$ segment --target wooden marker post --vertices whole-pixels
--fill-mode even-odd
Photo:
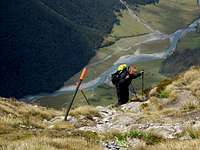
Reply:
[[[88,72],[87,68],[84,68],[82,72],[78,83],[73,97],[68,109],[67,109],[65,117],[65,119],[63,120],[67,121],[67,118],[72,105],[74,100],[76,96],[80,86],[83,80],[87,74]]]

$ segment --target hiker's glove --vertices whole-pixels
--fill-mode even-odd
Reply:
[[[143,69],[142,71],[140,71],[141,74],[145,74],[144,73]]]

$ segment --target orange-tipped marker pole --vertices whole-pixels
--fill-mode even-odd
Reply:
[[[84,78],[87,76],[88,72],[87,68],[84,68],[81,74],[80,79],[78,83],[73,97],[69,107],[66,112],[65,119],[63,120],[67,121],[67,118],[72,105],[74,100],[76,96],[80,86]]]
[[[84,68],[81,74],[80,79],[81,80],[82,80],[87,76],[88,72],[87,68]]]

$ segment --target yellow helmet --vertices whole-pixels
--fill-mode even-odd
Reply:
[[[127,64],[122,64],[118,66],[117,71],[121,73],[122,71],[128,67]]]

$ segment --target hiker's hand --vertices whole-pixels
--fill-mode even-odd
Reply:
[[[139,72],[142,74],[144,74],[144,70],[143,70]]]
[[[127,79],[131,76],[129,75],[127,75],[126,78]]]

